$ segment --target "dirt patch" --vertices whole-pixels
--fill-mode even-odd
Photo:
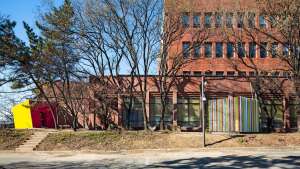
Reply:
[[[30,130],[23,130],[5,129],[0,129],[0,150],[12,150],[16,148],[20,145],[32,135],[34,133]]]
[[[121,133],[115,132],[110,132],[66,132],[52,133],[39,145],[38,150],[88,150],[111,151],[125,150],[142,149],[157,149],[180,148],[198,148],[202,146],[202,138],[200,133],[163,133],[153,132],[155,133],[147,132],[125,132]],[[290,134],[262,134],[240,135],[231,136],[225,135],[217,135],[207,134],[206,141],[209,147],[240,147],[279,146],[300,146],[300,133],[292,133]]]

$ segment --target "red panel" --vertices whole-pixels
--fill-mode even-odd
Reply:
[[[33,127],[36,128],[53,128],[55,127],[54,123],[54,119],[53,116],[56,117],[56,112],[53,112],[53,115],[52,115],[50,106],[48,104],[44,103],[33,103],[31,108],[31,112]]]

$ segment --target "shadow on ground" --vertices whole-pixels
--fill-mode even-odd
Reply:
[[[24,162],[12,163],[4,166],[0,166],[0,169],[21,168],[46,169],[59,168],[66,169],[75,168],[79,169],[88,168],[147,168],[173,168],[177,169],[182,168],[214,168],[212,169],[221,168],[268,168],[272,167],[281,168],[300,168],[300,156],[292,156],[282,157],[275,159],[270,159],[265,156],[244,156],[226,155],[228,156],[212,157],[195,158],[179,159],[175,160],[165,161],[158,163],[147,165],[143,163],[143,159],[139,160],[133,160],[132,164],[123,160],[118,160],[110,159],[97,161],[79,162],[47,162],[43,163],[33,162]]]
[[[212,157],[197,158],[183,159],[173,160],[169,161],[165,161],[160,163],[147,166],[147,168],[176,168],[174,169],[181,168],[220,168],[224,169],[225,168],[241,168],[239,169],[248,168],[267,168],[271,167],[288,168],[300,168],[300,157],[296,156],[289,156],[276,159],[270,159],[264,156],[244,156],[226,155],[228,156]]]
[[[221,143],[232,139],[238,138],[242,138],[245,136],[243,135],[234,135],[236,136],[232,136],[228,138],[227,138],[217,141],[216,141],[212,143],[207,144],[206,146],[213,146],[213,145]]]

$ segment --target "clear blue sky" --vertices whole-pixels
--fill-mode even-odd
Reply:
[[[9,16],[10,19],[16,21],[17,25],[15,31],[17,36],[21,38],[22,40],[27,41],[25,33],[22,22],[23,21],[27,22],[31,27],[35,28],[35,22],[37,19],[39,15],[39,9],[42,9],[48,1],[52,1],[50,0],[0,0],[0,14],[5,16]],[[51,0],[53,1],[55,5],[62,4],[63,0]]]

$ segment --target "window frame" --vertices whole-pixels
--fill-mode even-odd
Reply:
[[[246,52],[245,47],[245,42],[238,42],[237,45],[237,54],[239,58],[245,58],[246,53],[244,52]]]
[[[200,58],[201,54],[201,46],[200,42],[194,42],[193,45],[193,57],[196,58]],[[196,51],[198,51],[198,55],[196,55]]]
[[[181,23],[184,28],[189,28],[190,26],[190,14],[187,12],[183,12],[181,15]]]
[[[222,26],[223,17],[222,13],[216,12],[215,15],[215,27],[217,28],[221,28]]]
[[[256,50],[257,46],[256,42],[250,42],[249,45],[249,58],[256,58]]]
[[[228,12],[227,14],[226,12],[226,27],[229,28],[233,28],[233,18],[234,14],[232,12]]]
[[[212,56],[212,42],[205,42],[204,45],[204,54],[206,58],[211,58]],[[209,56],[208,54],[209,52]],[[208,49],[210,50],[207,50]]]
[[[226,57],[229,58],[233,58],[234,56],[234,43],[232,42],[227,42],[226,45]],[[229,51],[228,53],[229,49],[228,51],[229,47],[230,45],[231,53],[230,51],[231,55],[229,57]]]
[[[185,41],[183,42],[182,43],[182,52],[183,56],[185,59],[190,57],[190,51],[191,45],[190,47],[191,43],[186,41]],[[188,45],[188,47],[186,50],[185,45]]]
[[[264,15],[259,15],[259,26],[261,29],[265,29],[267,27],[266,16]]]
[[[237,28],[243,28],[244,26],[244,21],[245,13],[243,12],[238,12],[237,15]]]
[[[201,13],[194,13],[193,16],[193,26],[194,28],[198,28],[201,27]],[[199,23],[195,24],[195,20],[196,22],[198,20]],[[199,19],[194,19],[197,18]]]
[[[223,42],[216,42],[216,50],[215,48],[216,52],[216,58],[222,58],[223,56]],[[221,49],[219,52],[218,47],[218,46],[222,48]],[[217,54],[220,52],[220,55]],[[222,46],[219,46],[220,45]]]
[[[204,13],[204,27],[207,28],[211,28],[212,26],[212,13],[211,12],[208,12]]]

